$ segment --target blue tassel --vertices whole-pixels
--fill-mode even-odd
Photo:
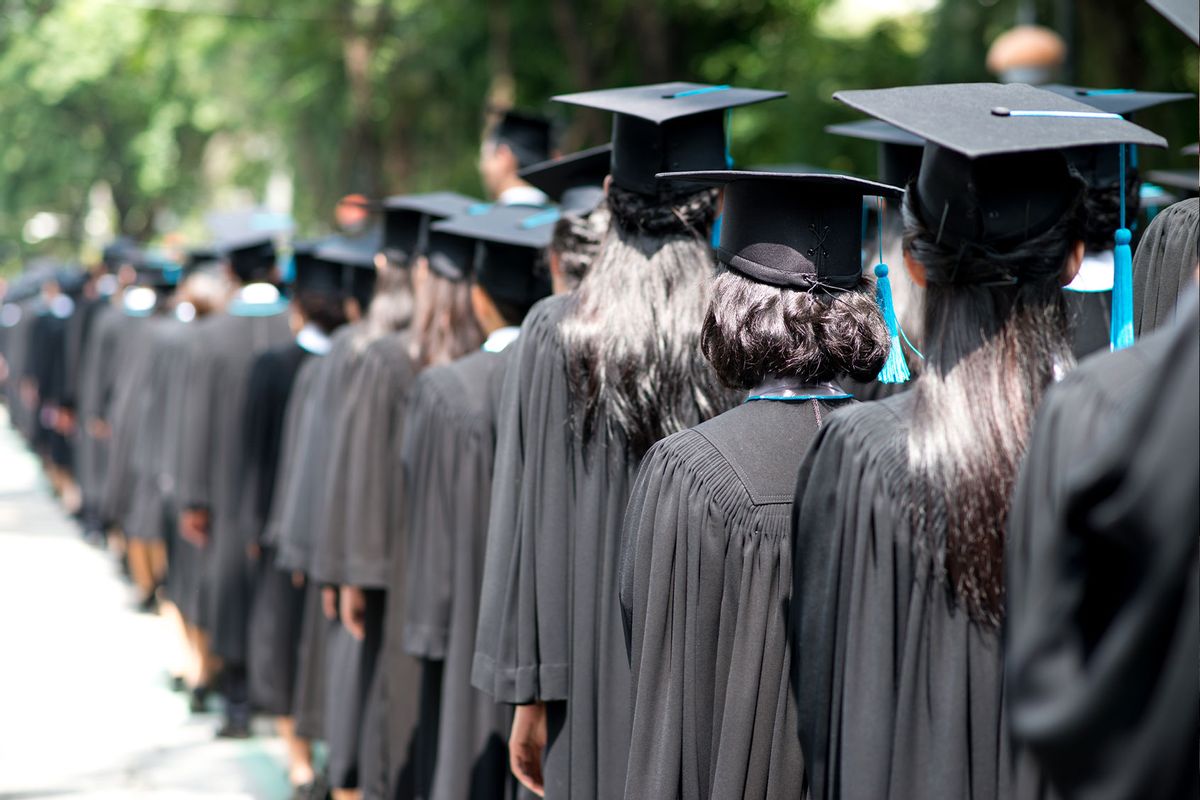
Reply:
[[[887,359],[877,378],[879,382],[888,384],[905,383],[910,379],[910,372],[903,353],[899,324],[896,316],[887,265],[881,262],[874,269],[877,278],[876,298],[891,337],[891,344]]]
[[[1123,227],[1116,230],[1114,238],[1114,279],[1112,297],[1110,344],[1113,352],[1130,346],[1134,343],[1133,320],[1133,268],[1131,248],[1131,231]]]

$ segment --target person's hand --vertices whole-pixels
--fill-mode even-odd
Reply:
[[[97,440],[108,440],[111,436],[111,428],[105,420],[98,418],[91,418],[88,423],[88,429],[91,436]]]
[[[324,586],[321,590],[322,609],[325,617],[330,621],[334,621],[338,619],[338,591],[337,587],[331,586]]]
[[[340,595],[341,622],[356,640],[362,641],[365,637],[365,593],[361,587],[342,585]]]
[[[262,548],[258,542],[252,542],[247,545],[247,557],[252,562],[257,562],[261,556]]]
[[[187,509],[180,513],[179,526],[180,534],[183,539],[198,548],[202,549],[207,545],[209,536],[209,513],[203,509]]]
[[[291,574],[291,579],[293,587],[297,589],[301,589],[305,586],[306,578],[305,573],[300,571],[293,571]]]
[[[76,426],[76,419],[74,411],[68,408],[59,408],[56,420],[56,431],[64,437],[68,437],[74,434]]]
[[[544,782],[542,766],[544,752],[547,740],[547,720],[545,703],[538,703],[516,706],[509,742],[510,768],[522,785],[540,797],[544,797]]]

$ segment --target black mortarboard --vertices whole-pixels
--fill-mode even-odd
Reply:
[[[199,270],[220,263],[221,253],[213,244],[193,246],[187,250],[182,267],[182,273],[185,277]]]
[[[1079,194],[1079,187],[1060,152],[1063,148],[1124,143],[1163,147],[1165,139],[1121,118],[1060,95],[1021,84],[978,83],[920,86],[837,92],[834,97],[852,107],[926,139],[917,185],[919,206],[926,225],[935,230],[943,240],[993,245],[1037,236],[1057,221]]]
[[[268,278],[276,265],[276,251],[272,237],[255,235],[225,243],[221,249],[236,276],[245,283]]]
[[[296,242],[293,247],[293,273],[292,278],[295,292],[310,292],[333,295],[342,294],[346,289],[348,268],[336,262],[321,258],[317,253],[326,240],[308,242]]]
[[[1182,148],[1179,152],[1183,155],[1188,155],[1195,156],[1200,155],[1200,143],[1193,143]]]
[[[527,306],[550,293],[549,277],[539,267],[539,257],[552,240],[554,225],[560,217],[556,209],[532,210],[528,208],[496,206],[484,214],[461,216],[435,224],[432,228],[436,234],[479,243],[474,252],[474,277],[477,283],[495,299],[521,306]]]
[[[509,110],[503,111],[488,135],[489,140],[509,147],[516,157],[520,167],[526,167],[548,159],[551,153],[551,126],[549,120],[539,115]]]
[[[88,278],[87,273],[73,265],[56,270],[55,279],[58,284],[61,291],[69,295],[77,295],[83,291]]]
[[[721,170],[661,174],[662,179],[725,187],[722,228],[716,255],[722,264],[762,283],[802,290],[822,285],[845,289],[857,287],[862,275],[862,199],[865,194],[896,198],[904,194],[901,188],[848,176],[833,174],[794,174]]]
[[[111,271],[117,269],[123,265],[135,265],[140,259],[140,248],[135,241],[127,237],[119,237],[112,242],[105,246],[102,251],[102,261],[106,268]]]
[[[368,307],[373,296],[376,277],[375,256],[381,250],[382,234],[380,228],[374,228],[358,236],[336,236],[326,240],[315,250],[316,258],[342,266],[342,289],[355,298],[363,310]]]
[[[727,109],[784,97],[783,92],[679,82],[585,92],[553,97],[555,101],[614,112],[610,173],[616,184],[624,189],[654,195],[659,187],[654,176],[660,172],[723,169],[729,166],[725,125]]]
[[[1102,111],[1119,114],[1126,117],[1136,112],[1167,103],[1183,101],[1195,97],[1190,93],[1154,92],[1125,89],[1106,89],[1082,87],[1060,84],[1047,84],[1039,88],[1082,102]]]
[[[414,257],[424,252],[430,222],[460,214],[482,201],[452,192],[433,192],[430,193],[394,196],[384,200],[384,228],[383,251],[393,263],[404,264]]]
[[[578,213],[588,213],[598,205],[604,197],[603,183],[609,171],[612,147],[610,143],[524,168],[519,174],[521,178],[545,193],[565,210]]]
[[[1147,178],[1153,183],[1182,191],[1193,197],[1200,193],[1200,174],[1194,167],[1193,169],[1171,170],[1152,170],[1147,173]]]
[[[1194,0],[1147,0],[1148,4],[1186,35],[1196,44],[1200,46],[1200,9]]]
[[[872,119],[825,126],[826,132],[837,135],[874,141],[878,144],[876,176],[884,183],[904,187],[919,170],[924,142],[921,138],[885,122]]]

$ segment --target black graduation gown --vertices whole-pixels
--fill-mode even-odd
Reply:
[[[974,623],[936,574],[931,555],[916,553],[909,511],[907,440],[912,394],[907,394],[845,409],[827,420],[800,467],[793,521],[793,645],[801,743],[813,798],[1019,798],[1037,795],[1037,780],[1028,763],[1017,763],[1005,729],[1000,631]]]
[[[123,346],[122,366],[115,380],[109,420],[111,431],[110,447],[101,506],[103,518],[118,526],[128,535],[133,535],[127,528],[134,503],[146,500],[140,495],[134,461],[139,438],[146,422],[146,416],[154,400],[148,390],[155,354],[155,337],[160,318],[132,318],[127,325],[125,336],[128,341]]]
[[[1064,796],[1082,798],[1195,797],[1200,791],[1196,754],[1200,746],[1200,684],[1195,667],[1200,645],[1200,499],[1200,307],[1194,293],[1183,318],[1127,349],[1088,360],[1049,393],[1041,410],[1016,490],[1009,529],[1007,651],[1010,717],[1015,738],[1032,749],[1050,780]]]
[[[631,723],[630,673],[619,604],[621,530],[625,507],[640,460],[618,437],[598,437],[585,448],[578,447],[571,427],[565,352],[557,329],[569,299],[552,296],[535,305],[525,320],[506,379],[497,423],[498,437],[483,588],[472,678],[473,684],[506,704],[547,701],[549,740],[543,764],[547,798],[612,798],[623,794]]]
[[[362,750],[368,695],[373,683],[381,646],[386,592],[403,592],[403,586],[388,583],[388,563],[398,545],[393,541],[402,530],[404,504],[398,458],[407,394],[417,370],[409,354],[407,332],[394,332],[373,341],[355,355],[347,393],[354,401],[344,404],[336,424],[329,455],[331,463],[324,524],[317,530],[312,563],[312,577],[323,584],[358,586],[366,590],[365,637],[359,642],[341,625],[328,631],[325,723],[329,748],[329,779],[334,787],[349,788],[361,786],[360,754]]]
[[[847,402],[777,401],[753,401],[657,443],[645,457],[627,509],[621,589],[633,675],[633,724],[625,797],[746,798],[796,798],[805,777],[790,682],[792,657],[788,642],[788,616],[792,592],[791,513],[799,461],[824,419]]]
[[[1077,360],[1089,355],[1109,349],[1111,337],[1111,313],[1112,291],[1082,292],[1064,290],[1064,296],[1071,328],[1071,337],[1072,351]]]
[[[305,587],[293,581],[292,572],[280,569],[275,562],[274,538],[278,533],[270,529],[273,505],[290,468],[289,461],[295,451],[300,404],[294,398],[310,389],[312,371],[303,369],[311,354],[294,344],[263,354],[256,363],[255,372],[269,388],[258,394],[260,401],[247,411],[248,432],[262,426],[260,435],[249,434],[247,441],[258,444],[249,453],[252,477],[243,488],[243,524],[258,537],[262,550],[258,564],[254,599],[249,626],[248,678],[251,703],[260,710],[275,715],[291,716],[297,663],[305,603]]]
[[[123,367],[123,353],[131,339],[125,333],[142,320],[128,316],[112,304],[106,304],[97,314],[85,354],[79,400],[77,458],[78,474],[87,520],[97,526],[106,524],[101,511],[105,490],[110,441],[93,435],[92,425],[94,421],[108,422],[111,415],[116,383]]]
[[[246,477],[244,420],[250,381],[250,366],[257,354],[288,341],[291,336],[284,313],[246,317],[222,312],[197,323],[196,338],[188,360],[179,480],[179,508],[209,511],[209,540],[201,553],[200,612],[199,626],[209,632],[212,651],[229,665],[245,665],[247,628],[253,585],[253,570],[246,553],[249,542],[240,525],[240,489]]]
[[[407,574],[404,583],[404,602],[388,609],[387,639],[403,637],[404,650],[413,657],[441,665],[441,689],[437,724],[417,728],[415,751],[432,755],[432,762],[423,768],[430,782],[425,796],[437,800],[480,800],[511,797],[516,789],[509,768],[506,742],[511,722],[511,709],[470,685],[490,505],[495,444],[495,417],[510,350],[497,353],[480,350],[447,365],[429,369],[417,379],[410,397],[402,453],[408,511],[405,537]],[[412,692],[413,687],[396,686],[391,692]]]

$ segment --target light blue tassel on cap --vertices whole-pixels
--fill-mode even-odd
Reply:
[[[896,316],[887,265],[882,261],[873,268],[877,278],[876,291],[876,299],[882,313],[890,335],[890,347],[887,359],[877,378],[879,382],[888,384],[905,383],[910,379],[910,372],[903,353],[899,324]]]
[[[1114,233],[1114,277],[1112,293],[1112,303],[1110,337],[1110,348],[1114,351],[1129,347],[1134,343],[1133,320],[1133,271],[1132,254],[1130,244],[1132,236],[1126,224],[1125,146],[1120,144],[1120,226]]]

